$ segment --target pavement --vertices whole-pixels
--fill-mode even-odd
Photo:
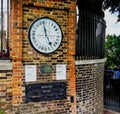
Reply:
[[[108,110],[105,109],[104,112],[104,114],[120,114],[120,113]]]

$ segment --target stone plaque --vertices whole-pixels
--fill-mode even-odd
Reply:
[[[25,81],[27,82],[32,81],[36,81],[36,65],[26,65],[25,68]]]
[[[26,91],[25,89],[26,95],[26,102],[33,102],[48,101],[55,100],[66,99],[66,83],[64,82],[50,82],[46,83],[32,84],[27,84],[26,87]]]
[[[56,80],[66,80],[66,65],[64,64],[57,64],[56,67]]]

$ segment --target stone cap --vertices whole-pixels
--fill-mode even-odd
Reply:
[[[75,61],[75,65],[90,64],[103,63],[106,61],[106,58],[102,59],[98,59],[88,60],[77,60]]]
[[[3,71],[6,70],[4,71],[8,70],[12,70],[12,62],[9,60],[0,60],[0,71]]]

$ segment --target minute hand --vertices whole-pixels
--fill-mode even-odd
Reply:
[[[46,31],[45,24],[43,21],[44,29],[45,37],[47,38],[49,45],[53,46],[52,45],[52,44],[49,39]]]

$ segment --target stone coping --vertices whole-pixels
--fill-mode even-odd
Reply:
[[[12,62],[9,60],[0,60],[0,71],[3,71],[12,70]]]
[[[77,60],[75,61],[75,65],[78,65],[89,64],[102,63],[104,63],[106,60],[106,58],[102,59],[98,59],[88,60]]]

